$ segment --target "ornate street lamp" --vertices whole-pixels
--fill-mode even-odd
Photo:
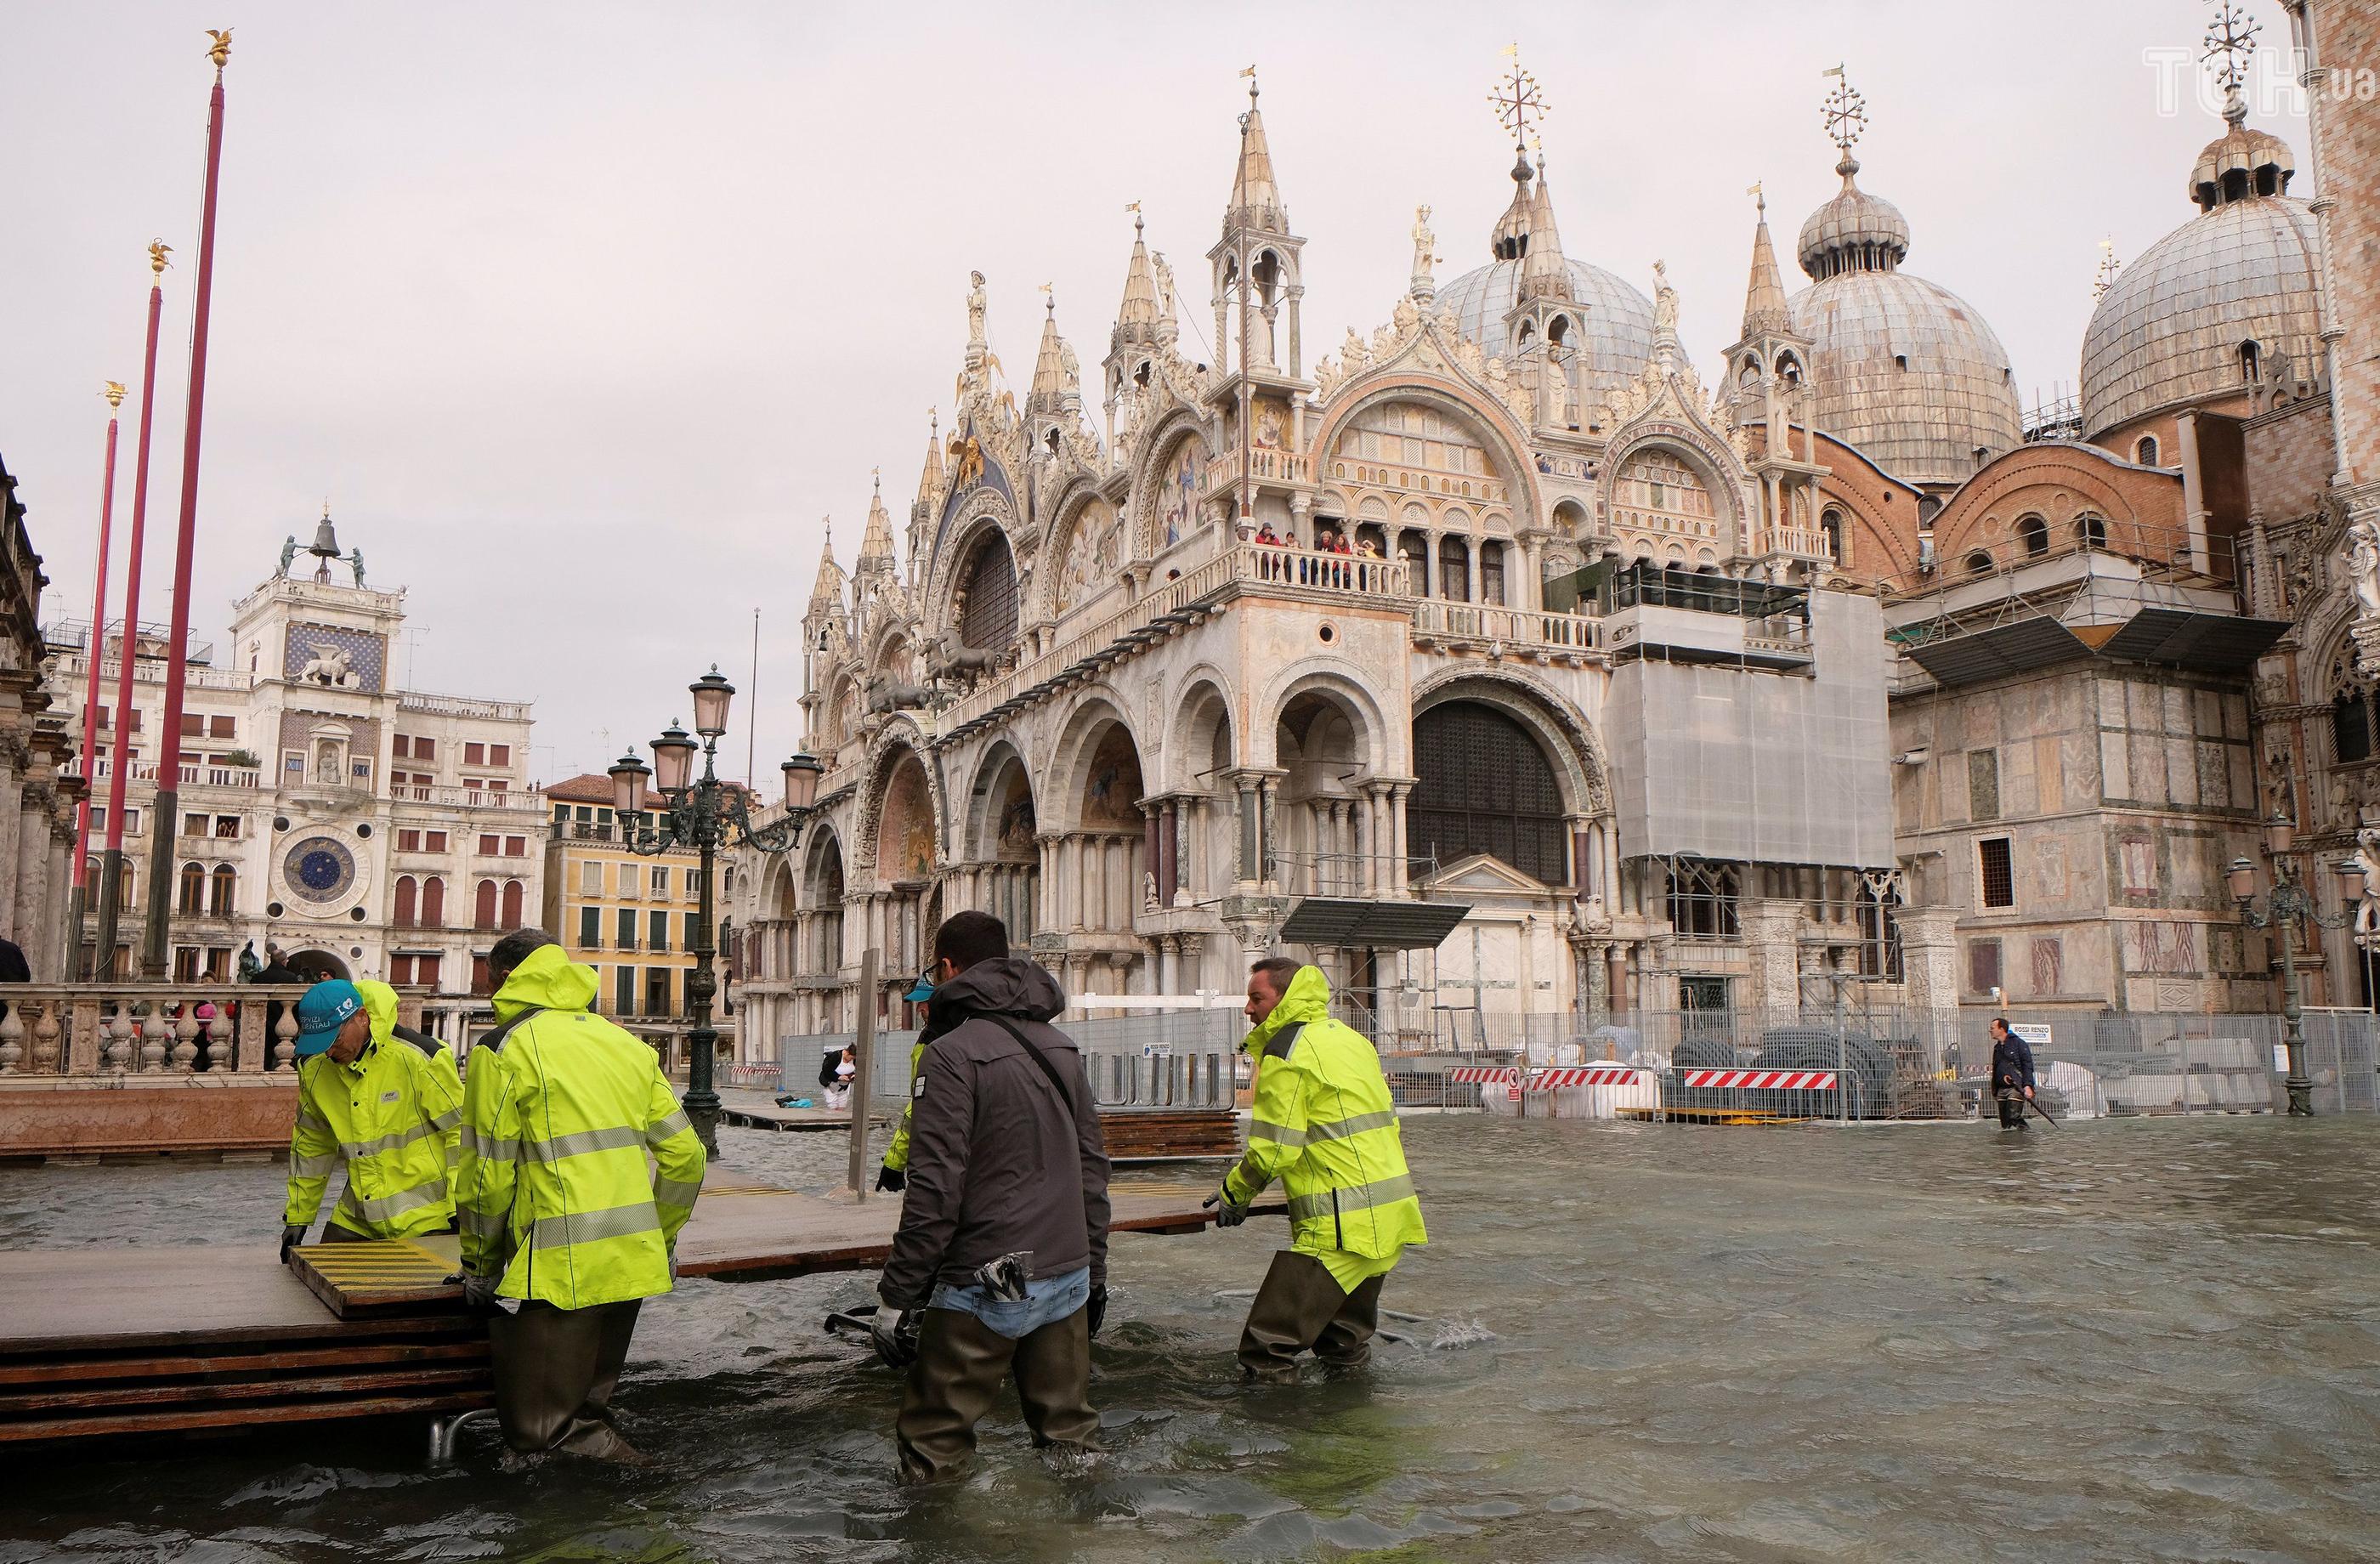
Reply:
[[[650,772],[631,751],[610,769],[623,844],[637,855],[649,856],[690,846],[699,854],[699,902],[690,949],[697,962],[686,986],[689,1029],[688,1086],[683,1107],[708,1152],[715,1156],[720,1099],[713,1085],[717,1032],[711,1027],[715,912],[715,856],[721,848],[742,843],[771,854],[796,846],[815,800],[823,768],[818,758],[802,752],[783,762],[785,816],[764,828],[752,822],[742,792],[721,783],[715,773],[716,743],[726,731],[734,687],[714,669],[689,686],[700,744],[674,721],[651,746],[654,764]],[[701,777],[691,774],[698,747],[704,758]],[[646,792],[649,778],[659,798]]]
[[[2244,856],[2235,858],[2227,867],[2228,889],[2240,908],[2242,923],[2251,928],[2275,928],[2282,960],[2285,1037],[2288,1067],[2285,1082],[2289,1117],[2312,1117],[2311,1083],[2305,1068],[2301,983],[2294,958],[2295,926],[2301,920],[2330,929],[2347,928],[2354,920],[2351,913],[2330,915],[2322,913],[2310,888],[2291,878],[2286,855],[2294,842],[2294,822],[2278,812],[2266,825],[2266,845],[2275,882],[2261,909],[2257,905],[2254,866]],[[2364,894],[2362,865],[2351,857],[2333,867],[2342,892],[2355,898]]]

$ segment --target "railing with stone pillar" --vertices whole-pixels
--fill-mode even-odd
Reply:
[[[260,1076],[291,1069],[297,1030],[294,1009],[308,985],[164,984],[24,984],[0,988],[0,1086],[50,1080],[225,1075]]]

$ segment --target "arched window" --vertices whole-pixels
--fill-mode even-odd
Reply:
[[[2260,377],[2260,345],[2252,339],[2242,341],[2238,349],[2240,377],[2243,383],[2255,383]]]
[[[1820,520],[1820,528],[1829,558],[1838,564],[1843,563],[1843,515],[1837,507],[1829,506],[1823,511]]]
[[[1987,552],[1979,551],[1969,553],[1965,560],[1965,566],[1969,573],[1975,575],[1985,575],[1991,573],[1993,566],[1992,557]]]
[[[1407,823],[1411,854],[1446,865],[1480,852],[1488,854],[1548,885],[1570,884],[1563,803],[1555,770],[1533,734],[1510,714],[1481,702],[1454,700],[1431,708],[1414,721],[1414,739],[1417,781],[1408,802]]]
[[[1470,597],[1469,576],[1469,552],[1467,540],[1459,535],[1449,533],[1440,538],[1439,548],[1439,596],[1450,600],[1468,601]]]
[[[219,918],[234,916],[237,893],[237,871],[230,864],[220,864],[214,869],[211,877],[212,898],[211,903],[212,915]]]
[[[2159,464],[2159,444],[2155,435],[2143,435],[2136,443],[2135,457],[2137,465],[2154,467]]]
[[[2338,696],[2333,702],[2331,714],[2335,759],[2342,764],[2370,759],[2374,752],[2374,725],[2371,691],[2351,689]]]
[[[1407,591],[1415,597],[1427,596],[1429,549],[1427,535],[1409,530],[1402,533],[1398,540],[1398,553],[1407,565]]]
[[[2088,549],[2103,549],[2107,547],[2107,534],[2106,519],[2093,513],[2085,512],[2077,515],[2074,525],[2075,537],[2078,543]]]
[[[1500,606],[1506,605],[1506,592],[1504,576],[1505,547],[1501,542],[1487,541],[1481,544],[1481,600],[1484,603]]]
[[[177,912],[187,915],[200,915],[204,910],[205,873],[203,866],[194,862],[183,865],[178,876]]]
[[[419,908],[419,922],[421,927],[429,928],[440,928],[443,927],[443,882],[442,877],[433,876],[425,878],[422,883]]]
[[[505,882],[502,891],[501,921],[499,926],[506,930],[522,927],[524,891],[524,882],[514,879]]]
[[[417,921],[419,888],[415,877],[409,876],[399,876],[395,883],[394,896],[393,920],[396,927],[405,928],[415,927]]]
[[[2043,518],[2036,515],[2028,515],[2019,518],[2014,529],[2028,557],[2037,558],[2046,554],[2049,549],[2048,529]]]
[[[1798,385],[1802,381],[1803,371],[1797,356],[1788,353],[1780,356],[1778,361],[1778,372],[1780,379],[1789,385]]]
[[[1015,638],[1018,622],[1017,582],[1013,560],[1005,540],[995,527],[989,528],[960,574],[958,627],[961,639],[970,649],[997,651],[1005,649]]]
[[[492,930],[497,927],[500,891],[496,882],[492,879],[482,879],[478,885],[475,894],[475,915],[474,928],[480,930]]]

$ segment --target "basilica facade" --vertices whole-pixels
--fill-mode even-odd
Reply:
[[[848,575],[827,545],[804,616],[808,744],[829,768],[801,843],[738,865],[734,958],[747,1046],[853,1025],[863,1004],[893,1024],[939,917],[988,908],[1075,994],[1160,997],[1238,989],[1250,958],[1280,949],[1325,965],[1365,1024],[1408,1047],[1645,1012],[1726,1011],[1790,1017],[1858,981],[1865,1003],[1949,1018],[2002,1001],[2115,1009],[2257,1003],[2265,965],[2220,897],[2218,866],[2256,831],[2272,782],[2258,662],[2281,640],[2291,559],[2320,558],[2346,520],[2326,482],[2252,521],[2249,424],[2329,415],[2318,277],[2275,268],[2311,219],[2267,148],[2233,122],[2210,149],[2212,202],[2148,282],[2109,290],[2087,346],[2082,412],[2027,418],[2004,349],[1978,309],[1910,267],[1911,224],[1859,181],[1858,115],[1831,112],[1841,190],[1803,223],[1791,255],[1808,281],[1789,293],[1763,207],[1753,212],[1740,337],[1706,382],[1679,346],[1677,296],[1658,265],[1641,286],[1566,252],[1544,161],[1516,151],[1509,203],[1463,273],[1441,282],[1427,208],[1416,214],[1410,283],[1376,328],[1315,349],[1303,321],[1303,254],[1253,90],[1208,272],[1216,363],[1185,353],[1174,269],[1135,232],[1106,351],[1088,376],[1049,310],[1021,403],[988,344],[986,285],[973,279],[955,407],[934,430],[904,520],[877,493]],[[2338,695],[2313,671],[2289,697],[2301,718]],[[881,952],[877,991],[858,991],[860,952]],[[2270,285],[2251,299],[2225,269],[2245,265]],[[2369,693],[2350,657],[2331,683]],[[2009,623],[2048,622],[2007,646]]]

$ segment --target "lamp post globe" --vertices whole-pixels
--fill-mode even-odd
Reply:
[[[784,804],[789,814],[799,814],[813,806],[824,767],[817,758],[806,752],[799,752],[784,761],[781,768],[784,782]]]
[[[664,796],[674,800],[686,790],[691,778],[693,758],[698,747],[691,736],[674,721],[652,744],[656,786]]]
[[[717,739],[727,731],[729,708],[735,688],[720,674],[715,664],[710,671],[688,686],[693,702],[695,732],[707,739]]]
[[[2255,892],[2254,867],[2245,855],[2234,858],[2227,867],[2227,880],[2229,892],[2235,901],[2244,905],[2252,900]]]
[[[615,814],[621,817],[624,835],[627,825],[626,818],[642,813],[646,806],[646,791],[652,772],[631,749],[608,770],[613,787],[613,804]]]

